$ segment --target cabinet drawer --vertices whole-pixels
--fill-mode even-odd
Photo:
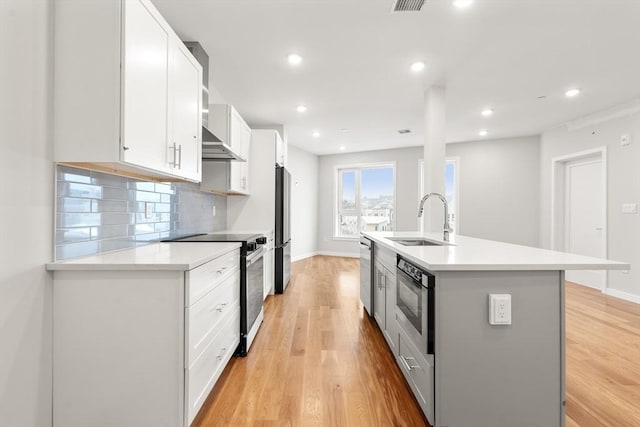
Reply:
[[[433,425],[434,417],[434,367],[416,350],[400,327],[397,327],[398,332],[398,348],[396,360],[409,384],[414,394],[429,422]]]
[[[233,274],[237,274],[234,270],[240,266],[240,261],[239,248],[196,268],[187,272],[187,297],[185,300],[188,306],[192,305],[223,280]]]
[[[187,309],[187,335],[188,367],[192,366],[194,362],[216,333],[221,325],[220,321],[229,313],[239,306],[240,292],[240,276],[239,269],[235,269],[235,273],[231,276],[226,278],[212,290]]]
[[[381,262],[389,271],[389,272],[395,276],[396,266],[396,254],[392,251],[385,248],[380,245],[376,245],[374,249],[374,255],[377,261]]]
[[[215,384],[239,343],[240,327],[240,309],[238,306],[233,313],[227,313],[228,317],[224,319],[216,335],[190,369],[186,371],[186,384],[185,388],[187,392],[186,400],[188,405],[187,409],[188,421],[189,426]]]

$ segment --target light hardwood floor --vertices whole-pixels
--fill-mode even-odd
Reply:
[[[599,291],[567,282],[566,289],[566,367],[567,427],[586,427],[599,426],[622,427],[640,427],[640,305],[635,304],[604,295]]]
[[[264,322],[247,358],[233,358],[192,426],[424,426],[428,425],[394,361],[378,328],[368,316],[364,316],[359,300],[359,259],[317,256],[294,263],[291,282],[284,295],[270,296],[266,301]],[[640,426],[640,306],[615,299],[581,286],[567,284],[567,427]]]

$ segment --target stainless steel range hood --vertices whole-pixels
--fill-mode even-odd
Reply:
[[[231,147],[222,141],[207,128],[208,127],[202,126],[202,160],[205,161],[247,161],[232,150]]]
[[[209,56],[199,42],[183,42],[201,65],[203,69],[203,78],[202,85],[203,89],[202,104],[202,161],[247,161],[241,156],[232,150],[230,146],[225,143],[228,141],[223,141],[208,129],[209,118],[208,105]]]

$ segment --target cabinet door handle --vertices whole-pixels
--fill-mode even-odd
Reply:
[[[412,371],[414,369],[420,369],[422,368],[418,365],[411,365],[409,364],[409,360],[416,360],[412,357],[407,357],[400,355],[400,359],[403,364],[408,371]]]
[[[178,166],[177,164],[178,169],[181,169],[182,163],[182,147],[181,143],[178,147]]]
[[[219,305],[216,309],[218,312],[222,312],[222,310],[226,307],[228,303],[223,303]]]

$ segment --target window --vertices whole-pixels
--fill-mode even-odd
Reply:
[[[459,192],[459,158],[456,157],[452,158],[447,158],[445,162],[445,197],[449,206],[449,219],[450,227],[457,233],[459,226],[458,210]],[[420,160],[419,163],[420,173],[419,194],[419,198],[424,197],[424,160]],[[423,232],[423,222],[420,218],[418,223],[419,230]]]
[[[336,169],[337,193],[337,211],[334,236],[340,238],[358,238],[361,231],[385,231],[394,229],[395,217],[394,213],[395,201],[395,166],[391,163],[381,165],[367,165],[355,167],[341,167]]]

